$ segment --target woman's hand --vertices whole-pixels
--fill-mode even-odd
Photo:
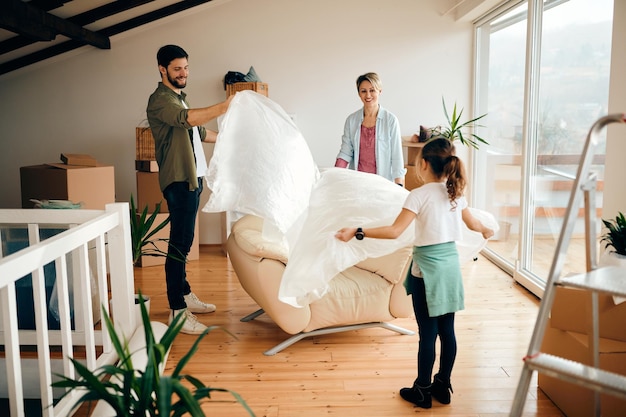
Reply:
[[[355,235],[357,229],[355,228],[341,228],[335,235],[336,238],[342,241],[346,242],[352,239]]]

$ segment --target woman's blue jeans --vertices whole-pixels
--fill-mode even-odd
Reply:
[[[167,186],[163,193],[168,206],[170,221],[170,231],[168,253],[165,263],[167,293],[170,309],[177,310],[187,308],[183,296],[190,293],[191,289],[186,277],[186,259],[192,245],[194,238],[195,224],[199,206],[202,189],[202,178],[198,178],[199,188],[190,192],[188,182],[175,182]]]

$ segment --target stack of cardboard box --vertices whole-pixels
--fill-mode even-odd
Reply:
[[[22,208],[32,208],[36,205],[32,200],[65,200],[81,204],[82,209],[105,209],[106,204],[115,202],[115,190],[114,167],[99,163],[91,155],[62,153],[60,158],[62,162],[20,167]]]
[[[136,206],[138,211],[138,215],[147,207],[149,213],[153,213],[157,206],[160,202],[160,209],[154,224],[155,226],[163,222],[169,215],[167,204],[160,189],[158,167],[155,156],[154,143],[150,128],[142,127],[136,127],[136,158],[135,163],[136,171],[137,193]],[[165,263],[165,257],[142,256],[139,265],[143,267],[147,266],[162,265]],[[191,249],[188,256],[188,260],[195,260],[199,259],[198,218],[196,222],[195,238]],[[169,238],[169,224],[156,234],[152,239],[165,239]],[[155,244],[163,251],[167,251],[167,242],[161,241]]]
[[[588,365],[593,365],[593,356],[590,336],[592,325],[591,293],[583,290],[558,287],[556,292],[550,320],[543,341],[542,352],[568,359]],[[626,375],[626,302],[621,303],[609,295],[599,294],[599,326],[600,338],[599,343],[600,369]],[[587,416],[594,415],[594,392],[586,388],[538,373],[538,386],[568,417]],[[603,417],[626,416],[626,401],[610,395],[601,395],[601,413]]]

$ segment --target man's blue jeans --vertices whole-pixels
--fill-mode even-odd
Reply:
[[[199,188],[190,192],[188,182],[175,182],[167,186],[163,193],[167,203],[170,217],[170,233],[168,251],[165,266],[167,293],[170,309],[177,310],[187,308],[183,296],[192,292],[186,277],[186,264],[182,259],[186,260],[194,239],[195,224],[199,206],[202,189],[202,178],[199,178]]]

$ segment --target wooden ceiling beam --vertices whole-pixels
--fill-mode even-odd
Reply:
[[[153,1],[155,0],[118,0],[113,2],[79,14],[66,19],[68,21],[80,26],[85,26],[100,20],[131,9]],[[0,42],[0,55],[5,54],[37,42],[36,40],[23,36],[15,36]],[[36,1],[39,7],[45,10],[51,10],[51,4],[46,0],[34,0],[30,2],[32,3]],[[59,2],[67,3],[67,0],[59,0]]]
[[[87,30],[80,26],[69,21],[50,14],[39,8],[31,5],[20,0],[3,0],[0,3],[0,27],[4,28],[10,31],[30,37],[37,40],[49,41],[55,39],[57,34],[61,34],[74,40],[78,40],[101,49],[110,49],[110,39],[105,35]]]
[[[187,9],[212,1],[213,0],[182,0],[177,3],[162,8],[128,20],[111,26],[96,33],[109,37],[160,19]],[[15,70],[80,47],[85,45],[83,41],[70,40],[10,61],[0,64],[0,75],[10,72]],[[120,0],[115,3],[136,3],[150,1],[154,0]],[[83,15],[94,12],[94,10],[75,16],[74,18]],[[0,0],[1,2],[6,0]]]

